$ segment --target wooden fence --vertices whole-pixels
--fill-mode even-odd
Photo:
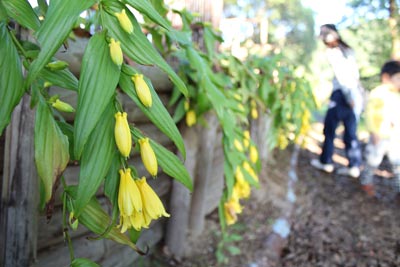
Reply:
[[[33,266],[37,267],[58,266],[69,266],[69,251],[63,239],[61,189],[56,192],[55,205],[52,219],[48,223],[45,215],[38,212],[39,187],[34,162],[33,138],[34,112],[29,106],[29,97],[25,96],[14,113],[12,121],[0,140],[0,174],[3,178],[1,183],[0,230],[0,266]],[[204,116],[209,125],[205,127],[199,125],[189,128],[183,124],[179,126],[184,140],[187,152],[186,167],[194,181],[194,191],[191,193],[180,184],[161,172],[156,179],[148,179],[151,185],[163,201],[171,217],[158,220],[149,229],[144,230],[138,242],[138,247],[153,246],[163,239],[170,252],[178,259],[190,255],[190,244],[203,231],[205,216],[216,209],[221,196],[223,187],[223,163],[224,159],[221,141],[221,132],[215,115],[211,112]],[[136,260],[138,255],[128,247],[120,245],[108,240],[91,240],[92,234],[81,226],[75,231],[70,232],[76,257],[87,257],[105,267],[128,266]],[[152,138],[176,152],[173,143],[155,127],[148,120],[132,102],[121,94],[119,97],[130,121]],[[173,87],[167,76],[155,67],[138,66],[145,75],[150,78],[164,104],[167,105]],[[260,145],[260,155],[265,161],[267,154],[264,140],[268,126],[268,118],[262,115],[260,119],[252,123],[252,136],[256,143]],[[71,69],[79,76],[79,66],[73,62],[80,62],[81,52],[74,51],[74,44],[70,44],[69,52],[60,54],[61,59],[70,61]],[[79,169],[78,164],[70,163],[64,174],[68,184],[77,184]],[[75,92],[54,88],[52,93],[62,93],[62,99],[75,105],[77,96]],[[98,190],[97,197],[104,208],[111,213],[110,206],[102,190]],[[130,163],[136,166],[142,166],[139,156],[135,155],[130,159]],[[75,45],[82,50],[82,44],[78,42]],[[66,120],[72,121],[73,117],[67,115]],[[145,173],[144,169],[138,172]]]

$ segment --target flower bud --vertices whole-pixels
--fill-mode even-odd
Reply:
[[[123,61],[123,54],[120,46],[120,42],[115,40],[116,39],[111,38],[110,41],[109,47],[110,51],[110,55],[112,60],[116,65],[121,66]]]
[[[133,32],[133,26],[131,22],[126,13],[125,9],[121,9],[123,10],[119,13],[114,13],[114,14],[117,18],[122,28],[125,32],[129,33],[129,34]]]
[[[138,140],[140,147],[140,151],[142,160],[144,165],[147,170],[153,177],[157,175],[158,170],[158,166],[156,157],[154,152],[149,142],[149,138],[142,138]]]
[[[135,86],[135,89],[139,99],[144,106],[147,107],[151,107],[152,105],[152,98],[150,90],[148,85],[144,79],[143,76],[143,74],[134,74],[131,78]]]
[[[240,152],[243,152],[243,147],[241,143],[236,138],[234,141],[234,145],[236,149]]]
[[[258,160],[258,152],[256,147],[252,145],[251,147],[250,145],[250,153],[249,151],[250,160],[252,163],[256,163]]]
[[[116,112],[115,117],[116,121],[114,130],[115,140],[118,148],[120,152],[124,157],[128,157],[130,153],[132,145],[132,141],[131,134],[129,126],[127,119],[127,114],[126,112],[120,113],[122,112]]]
[[[69,104],[59,100],[60,99],[56,99],[54,103],[52,103],[52,106],[58,110],[64,112],[75,112],[75,109]]]
[[[189,127],[193,126],[196,122],[196,112],[195,114],[194,110],[189,110],[186,114],[186,123],[188,127]]]
[[[258,112],[256,108],[252,108],[251,111],[251,116],[253,119],[257,119],[258,117]]]
[[[57,60],[52,62],[51,62],[46,65],[46,67],[53,71],[60,70],[66,69],[65,68],[69,65],[68,63],[64,61]]]

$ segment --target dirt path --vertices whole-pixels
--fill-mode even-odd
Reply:
[[[161,253],[156,253],[151,256],[151,263],[139,265],[144,267],[153,266],[206,267],[220,266],[225,267],[336,267],[391,267],[400,266],[400,198],[393,189],[390,169],[384,163],[382,169],[375,178],[377,185],[377,197],[369,197],[362,191],[357,179],[338,176],[334,174],[326,174],[314,169],[309,165],[309,161],[318,156],[322,130],[318,127],[310,136],[307,148],[301,149],[297,158],[296,171],[298,178],[295,191],[296,201],[294,205],[289,205],[287,199],[287,188],[290,168],[290,160],[293,153],[292,149],[274,152],[273,161],[266,166],[260,176],[261,188],[253,190],[250,199],[244,202],[244,210],[236,224],[229,228],[224,245],[219,244],[221,234],[218,224],[218,215],[216,211],[208,217],[204,234],[196,241],[196,254],[177,263]],[[280,249],[273,251],[270,241],[274,225],[288,209],[292,212],[289,219],[291,225],[290,234]],[[336,142],[337,152],[334,158],[337,165],[345,164],[342,142]],[[225,263],[216,259],[217,251],[222,252]]]

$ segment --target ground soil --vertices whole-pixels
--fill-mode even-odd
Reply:
[[[221,241],[221,233],[218,223],[218,215],[215,211],[207,219],[206,229],[201,237],[197,240],[195,250],[192,257],[179,261],[173,260],[160,250],[149,257],[149,262],[142,262],[142,266],[153,266],[208,267],[215,266],[246,267],[267,267],[271,266],[294,267],[353,267],[389,267],[400,266],[400,198],[395,191],[391,171],[385,160],[375,178],[377,195],[373,197],[368,196],[361,188],[359,180],[321,172],[310,167],[309,160],[317,156],[315,148],[320,146],[321,137],[318,133],[318,129],[307,141],[308,145],[299,151],[295,167],[298,179],[295,185],[296,201],[293,206],[286,199],[286,194],[290,161],[294,151],[292,147],[282,151],[274,151],[272,160],[266,165],[261,174],[261,188],[253,190],[251,198],[243,203],[245,208],[237,224],[229,228],[227,236],[234,240],[226,240],[223,247]],[[277,218],[290,211],[289,219],[291,226],[290,234],[277,249],[271,246],[272,226]],[[343,145],[338,141],[336,152],[337,166],[343,165]],[[222,248],[223,256],[218,263],[216,255],[218,247]]]

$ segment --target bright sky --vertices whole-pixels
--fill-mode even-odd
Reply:
[[[318,30],[320,25],[328,23],[337,24],[339,23],[344,15],[348,14],[352,11],[346,7],[347,0],[336,0],[332,1],[322,0],[302,0],[304,6],[308,6],[315,11],[315,19],[316,27]]]

